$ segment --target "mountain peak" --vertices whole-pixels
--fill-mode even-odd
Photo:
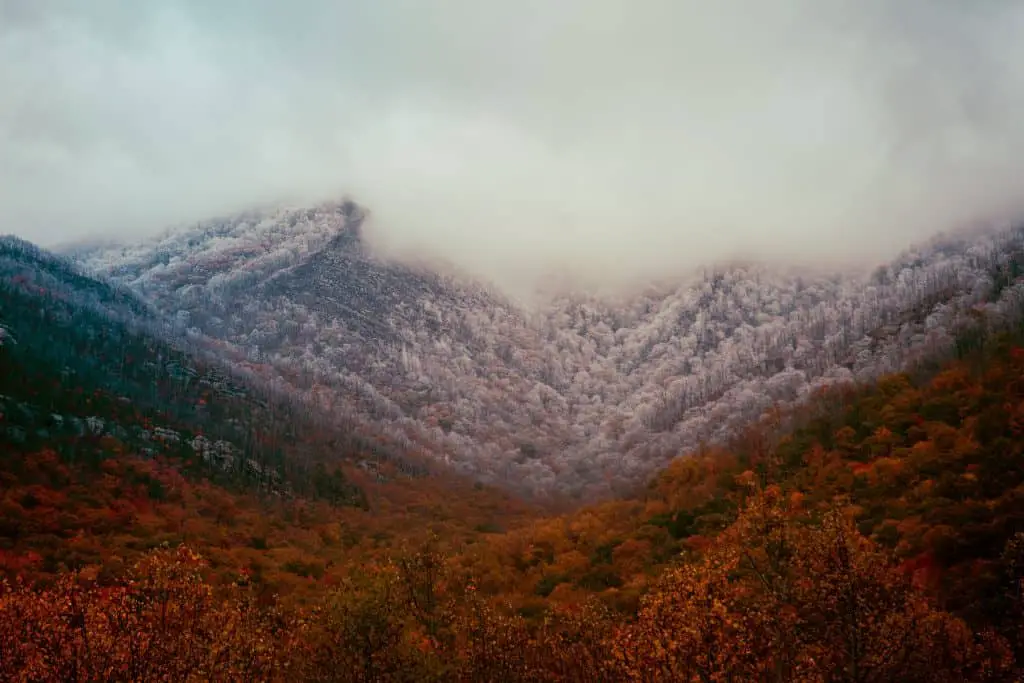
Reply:
[[[353,201],[345,199],[340,205],[339,212],[343,219],[343,224],[341,228],[327,245],[332,248],[358,248],[363,246],[363,224],[367,216],[368,212]]]
[[[773,405],[796,404],[821,388],[876,376],[953,347],[975,304],[984,304],[997,316],[1014,316],[1024,239],[1020,231],[974,236],[955,246],[923,244],[911,256],[890,262],[878,282],[859,275],[748,266],[716,269],[705,278],[685,278],[610,298],[580,294],[557,296],[528,310],[475,284],[372,254],[361,233],[367,214],[356,202],[343,199],[313,207],[274,209],[217,220],[143,244],[96,254],[85,264],[142,294],[167,314],[275,369],[299,392],[313,392],[351,423],[369,425],[486,482],[509,482],[523,490],[591,493],[629,486],[680,452],[726,439]]]

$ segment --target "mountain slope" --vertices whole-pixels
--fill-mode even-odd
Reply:
[[[678,453],[727,438],[773,405],[800,402],[822,387],[875,376],[952,348],[959,329],[983,313],[990,318],[1018,315],[1024,232],[1008,230],[937,239],[897,258],[869,278],[780,271],[753,265],[734,267],[612,299],[577,294],[552,296],[536,307],[522,307],[478,283],[380,259],[363,243],[364,217],[356,205],[346,202],[305,209],[282,209],[207,222],[126,248],[93,250],[79,256],[89,269],[107,274],[188,325],[274,367],[300,394],[357,424],[376,425],[400,443],[420,449],[460,471],[536,493],[559,491],[584,496],[628,490]]]
[[[76,450],[80,436],[112,437],[150,455],[165,453],[194,456],[211,467],[211,473],[235,475],[281,492],[284,472],[293,466],[299,470],[310,463],[286,463],[279,444],[295,439],[300,424],[286,397],[245,382],[231,366],[219,359],[202,359],[186,340],[167,335],[169,324],[132,294],[80,273],[73,264],[16,239],[0,239],[0,318],[11,341],[5,344],[0,359],[0,399],[3,410],[2,432],[5,442],[24,448],[54,446],[55,439],[70,439],[69,448]]]
[[[1024,382],[1024,326],[987,338],[964,358],[929,373],[890,375],[863,387],[832,393],[790,415],[795,425],[782,432],[767,423],[726,448],[681,456],[639,497],[602,503],[505,532],[464,536],[444,553],[429,545],[383,553],[372,559],[348,548],[353,530],[308,505],[258,519],[246,501],[189,492],[189,504],[215,512],[217,521],[193,536],[193,548],[158,549],[126,573],[59,572],[53,584],[0,586],[0,678],[63,680],[71,666],[85,680],[109,680],[112,663],[129,662],[137,671],[202,670],[206,679],[233,678],[243,671],[260,680],[336,680],[340,671],[353,680],[477,681],[770,680],[777,677],[828,680],[838,672],[867,671],[871,680],[1018,682],[1024,657],[1021,596],[1024,505]],[[277,601],[265,591],[265,580],[282,570],[294,577],[289,584],[306,599]],[[22,518],[35,525],[49,521],[53,495],[38,495]],[[140,473],[118,469],[97,488],[102,491]],[[37,576],[39,559],[30,557],[19,573]],[[73,556],[89,546],[78,536],[69,542]],[[324,560],[325,556],[349,564],[347,574]],[[51,464],[34,457],[33,476]]]
[[[0,238],[0,318],[5,332],[0,344],[0,576],[54,577],[62,571],[85,569],[109,579],[143,552],[166,543],[193,542],[207,547],[221,575],[257,574],[268,592],[305,591],[312,576],[336,580],[359,562],[407,540],[441,530],[449,540],[477,534],[476,527],[502,528],[533,512],[505,494],[440,472],[427,476],[429,469],[391,442],[342,429],[263,376],[258,365],[240,368],[227,349],[212,357],[212,341],[173,335],[171,324],[129,292],[83,274],[71,263],[19,240]]]

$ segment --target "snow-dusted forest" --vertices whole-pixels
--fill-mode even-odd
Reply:
[[[726,438],[770,407],[801,401],[823,386],[865,379],[952,349],[961,326],[1015,317],[1024,302],[1024,280],[1020,280],[1024,231],[1006,228],[933,239],[863,276],[777,269],[751,264],[712,269],[615,296],[552,292],[526,307],[471,279],[378,258],[363,242],[363,211],[348,201],[308,208],[263,210],[176,229],[143,243],[82,249],[72,254],[89,269],[126,285],[172,318],[177,333],[228,343],[255,363],[268,364],[303,397],[337,418],[367,424],[466,473],[536,493],[601,494],[637,483],[676,454]]]

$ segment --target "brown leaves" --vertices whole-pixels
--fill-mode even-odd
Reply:
[[[160,681],[255,680],[438,681],[851,681],[1010,681],[1012,658],[1005,641],[990,633],[974,634],[962,621],[936,609],[840,512],[832,511],[817,519],[791,506],[788,498],[771,491],[752,498],[740,517],[695,560],[670,569],[643,602],[636,620],[620,623],[598,602],[550,613],[536,626],[496,606],[466,583],[458,584],[438,554],[426,549],[347,578],[314,610],[284,612],[274,605],[259,607],[254,595],[238,586],[217,590],[205,579],[205,562],[187,547],[155,551],[138,563],[120,585],[102,588],[81,574],[64,574],[53,588],[41,590],[6,585],[0,593],[0,680]]]
[[[271,644],[279,648],[288,631],[274,622],[277,616],[273,610],[259,611],[243,594],[214,596],[212,587],[201,577],[202,561],[185,547],[152,553],[136,566],[125,584],[111,589],[79,584],[79,575],[65,574],[52,589],[37,591],[19,585],[5,592],[0,602],[0,680],[158,681],[247,680],[271,678],[283,666]]]
[[[819,520],[787,510],[786,503],[764,496],[754,499],[733,527],[724,533],[700,561],[671,570],[657,589],[646,600],[638,618],[612,645],[624,680],[666,681],[784,680],[789,681],[937,681],[1012,680],[1006,644],[991,634],[975,637],[963,622],[931,606],[902,573],[840,514],[832,511]]]

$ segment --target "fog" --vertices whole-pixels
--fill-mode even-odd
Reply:
[[[0,229],[49,245],[99,234],[138,238],[167,226],[267,202],[306,202],[349,195],[372,210],[368,238],[390,253],[435,254],[511,287],[559,269],[611,283],[733,257],[836,264],[877,260],[937,231],[1016,217],[1024,213],[1024,40],[1024,4],[1016,0],[718,0],[522,0],[500,3],[477,0],[298,1],[230,0],[106,1],[0,0]]]

